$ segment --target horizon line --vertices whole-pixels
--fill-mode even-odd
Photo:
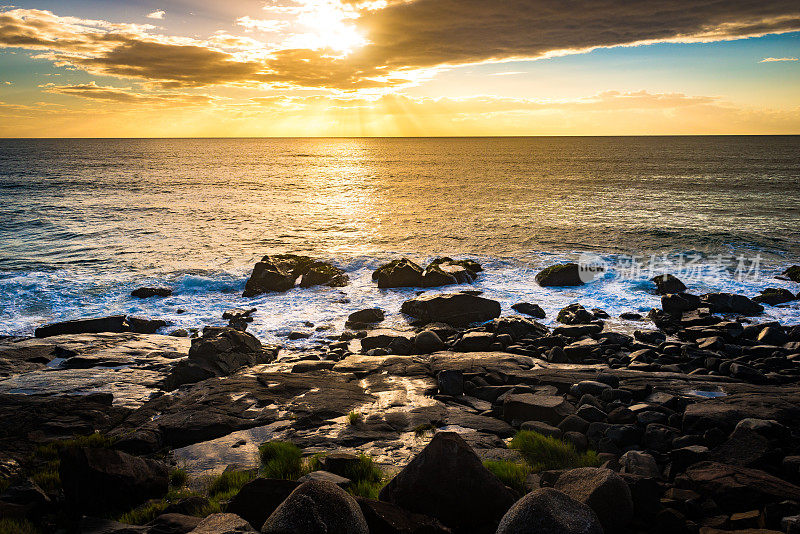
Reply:
[[[89,136],[73,137],[6,137],[0,136],[0,140],[138,140],[151,139],[155,140],[224,139],[458,139],[547,138],[604,138],[665,137],[795,137],[800,136],[800,132],[796,133],[785,134],[605,134],[583,135],[574,134],[530,135],[468,135],[460,136],[442,135],[394,136],[390,135],[382,136],[377,135],[351,136],[315,136],[311,135],[305,136],[193,136],[137,137],[133,136],[123,137],[93,137]]]

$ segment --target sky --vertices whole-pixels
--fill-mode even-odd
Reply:
[[[567,0],[560,2],[533,0],[33,0],[0,6],[0,137],[407,136],[778,134],[800,134],[800,4],[795,0],[657,0],[645,1]]]

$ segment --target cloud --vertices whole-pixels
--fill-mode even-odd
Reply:
[[[799,59],[800,58],[790,57],[778,57],[780,58],[772,57],[768,57],[763,59],[758,63],[777,62],[789,62],[798,61]]]
[[[129,88],[117,88],[97,85],[94,81],[87,84],[71,85],[61,85],[49,84],[42,86],[47,93],[68,95],[91,100],[105,102],[154,105],[183,106],[206,105],[212,103],[217,98],[207,95],[180,93],[141,93],[133,91]]]
[[[166,14],[167,13],[163,10],[157,10],[153,12],[152,12],[147,15],[146,14],[147,18],[156,19],[164,19]]]

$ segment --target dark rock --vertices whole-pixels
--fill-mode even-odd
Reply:
[[[716,427],[722,429],[726,434],[732,431],[741,420],[748,418],[774,420],[788,427],[800,425],[800,395],[795,392],[785,392],[781,394],[770,392],[753,392],[751,393],[739,393],[695,403],[686,407],[683,419],[683,431],[690,433],[702,433],[711,428]]]
[[[507,316],[493,320],[490,327],[493,332],[498,335],[509,335],[513,341],[517,341],[523,339],[535,339],[549,334],[549,329],[545,326],[537,322],[527,318],[519,316]]]
[[[781,288],[767,288],[762,290],[761,294],[753,298],[753,302],[763,304],[767,304],[773,306],[796,300],[795,295],[789,290]]]
[[[341,287],[347,284],[348,278],[344,271],[330,264],[314,260],[308,257],[289,254],[263,256],[261,261],[256,264],[250,277],[246,283],[243,297],[249,297],[268,292],[276,291],[280,292],[289,290],[294,287],[300,278],[300,286],[305,288],[320,285],[326,285],[332,287]]]
[[[82,517],[78,529],[79,534],[149,534],[149,527],[143,526],[137,526],[121,523],[106,519],[94,517]]]
[[[371,308],[369,309],[360,310],[350,314],[347,321],[351,323],[359,323],[366,324],[379,323],[385,319],[384,311],[379,308]]]
[[[358,504],[353,497],[334,484],[327,482],[310,480],[300,485],[289,496],[266,520],[261,530],[263,534],[287,534],[291,533],[318,534],[338,533],[345,534],[369,534],[366,521]]]
[[[738,426],[725,442],[712,450],[708,455],[708,460],[744,467],[765,468],[775,456],[775,448],[771,440],[751,429]]]
[[[152,319],[130,316],[128,316],[126,320],[128,327],[128,331],[136,333],[147,334],[153,334],[161,328],[167,326],[167,322],[159,319]]]
[[[685,312],[695,310],[700,307],[701,303],[700,297],[687,293],[677,293],[675,294],[668,294],[661,297],[662,308],[664,312],[673,315],[679,315]]]
[[[546,318],[546,314],[542,308],[537,304],[523,302],[512,305],[511,308],[519,313],[537,318],[542,319]]]
[[[565,307],[558,312],[557,319],[561,323],[569,325],[583,324],[587,324],[593,321],[595,318],[593,314],[587,310],[579,303],[574,303]]]
[[[387,264],[378,268],[372,275],[372,280],[377,282],[379,288],[418,287],[422,286],[422,279],[423,269],[412,261],[404,258],[399,260],[394,260]]]
[[[232,308],[223,312],[222,319],[227,320],[243,320],[251,323],[253,319],[252,316],[257,310],[257,308]]]
[[[356,498],[367,522],[370,534],[447,534],[451,531],[434,518],[425,515],[412,513],[393,504],[365,498]]]
[[[656,293],[660,295],[683,293],[687,289],[684,283],[683,283],[676,277],[670,274],[664,274],[653,277],[651,280],[656,286]]]
[[[606,532],[618,532],[629,523],[633,515],[633,504],[630,491],[624,480],[618,475],[609,469],[586,467],[571,470],[561,475],[554,487],[572,498],[589,506],[596,514]]]
[[[630,474],[636,475],[648,478],[661,478],[661,472],[654,457],[651,454],[639,451],[632,450],[627,452],[620,457],[619,462],[621,468],[620,472]]]
[[[485,468],[478,457],[457,433],[439,432],[423,450],[380,491],[380,501],[390,502],[410,511],[432,516],[451,528],[469,528],[480,531],[497,522],[514,502],[514,497],[501,481]]]
[[[543,287],[552,286],[576,286],[585,285],[581,278],[579,265],[574,263],[568,263],[555,265],[545,268],[536,275],[535,279],[538,284]]]
[[[313,471],[299,478],[297,482],[301,484],[309,480],[330,483],[338,486],[344,489],[350,485],[352,481],[345,477],[323,470],[316,470],[318,471]]]
[[[570,338],[577,338],[585,336],[598,334],[602,331],[603,327],[596,324],[584,324],[580,325],[574,325],[557,327],[553,330],[552,334],[556,336],[564,336]]]
[[[193,531],[199,526],[203,519],[189,515],[176,513],[163,513],[153,520],[146,524],[147,530],[147,534],[187,534]]]
[[[780,328],[771,326],[767,326],[760,331],[756,339],[760,343],[767,345],[772,345],[777,346],[785,344],[789,341],[789,336]]]
[[[563,433],[561,429],[540,421],[525,421],[520,428],[522,430],[535,432],[542,435],[556,438],[557,439],[561,439]]]
[[[113,510],[127,510],[151,498],[156,498],[165,494],[168,488],[169,478],[169,471],[166,465],[152,460],[143,459],[115,450],[96,448],[68,448],[61,451],[59,473],[66,499],[75,510],[90,514],[105,514]]]
[[[552,488],[540,488],[529,493],[516,503],[503,517],[497,530],[497,534],[603,534],[604,530],[593,510],[588,506]]]
[[[800,282],[800,266],[795,265],[788,268],[782,274],[792,281],[796,282]]]
[[[34,337],[41,338],[59,335],[72,334],[79,334],[109,332],[118,333],[127,331],[127,325],[125,321],[125,316],[119,315],[100,318],[82,319],[53,323],[36,328]]]
[[[257,531],[246,521],[242,518],[232,513],[216,513],[210,515],[203,519],[190,534],[227,534],[256,533]]]
[[[421,354],[428,354],[443,350],[447,347],[434,330],[424,330],[415,336],[414,341],[414,346],[417,352]]]
[[[171,288],[155,287],[143,287],[135,289],[130,293],[132,297],[143,299],[154,297],[167,297],[171,296],[173,292]]]
[[[476,322],[484,322],[500,316],[501,308],[499,302],[481,297],[463,293],[454,294],[424,295],[405,301],[400,308],[402,312],[424,323],[441,322],[456,326],[463,326]]]
[[[260,530],[265,521],[277,508],[299,485],[296,481],[263,478],[259,477],[244,485],[236,495],[230,500],[225,509],[226,512],[235,514],[243,518],[256,529]]]
[[[422,273],[421,282],[421,287],[439,287],[447,285],[470,283],[476,279],[478,272],[482,270],[478,263],[470,260],[457,261],[446,257],[434,260]]]
[[[761,314],[764,310],[763,306],[754,302],[745,296],[727,293],[709,293],[701,296],[701,305],[710,309],[711,313],[734,313],[742,315],[749,316]]]
[[[658,345],[666,340],[666,336],[661,332],[654,330],[649,330],[645,331],[641,330],[635,330],[634,333],[634,338],[640,342],[652,345]]]
[[[453,350],[460,352],[479,352],[488,350],[494,341],[494,334],[487,332],[467,332],[453,345]]]
[[[439,372],[437,376],[438,390],[440,395],[461,396],[464,392],[464,381],[463,372],[460,370],[444,370]]]
[[[554,426],[559,425],[564,418],[575,413],[575,406],[565,400],[561,396],[545,395],[536,395],[529,393],[508,395],[504,400],[503,407],[503,419],[509,422],[516,421],[520,423],[533,420],[542,421]]]
[[[564,433],[569,432],[573,432],[586,433],[590,423],[577,415],[568,415],[558,424],[558,428],[562,430]]]
[[[633,312],[625,312],[619,315],[620,318],[625,320],[638,321],[643,320],[643,318],[641,314]]]

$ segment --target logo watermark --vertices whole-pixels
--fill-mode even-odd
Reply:
[[[711,257],[698,254],[626,255],[615,255],[613,261],[609,261],[596,254],[582,254],[578,259],[579,278],[585,283],[604,277],[609,273],[622,280],[630,280],[651,279],[656,276],[669,273],[686,282],[733,279],[739,282],[757,281],[761,276],[761,256],[757,254],[752,256],[728,254],[719,254]]]

